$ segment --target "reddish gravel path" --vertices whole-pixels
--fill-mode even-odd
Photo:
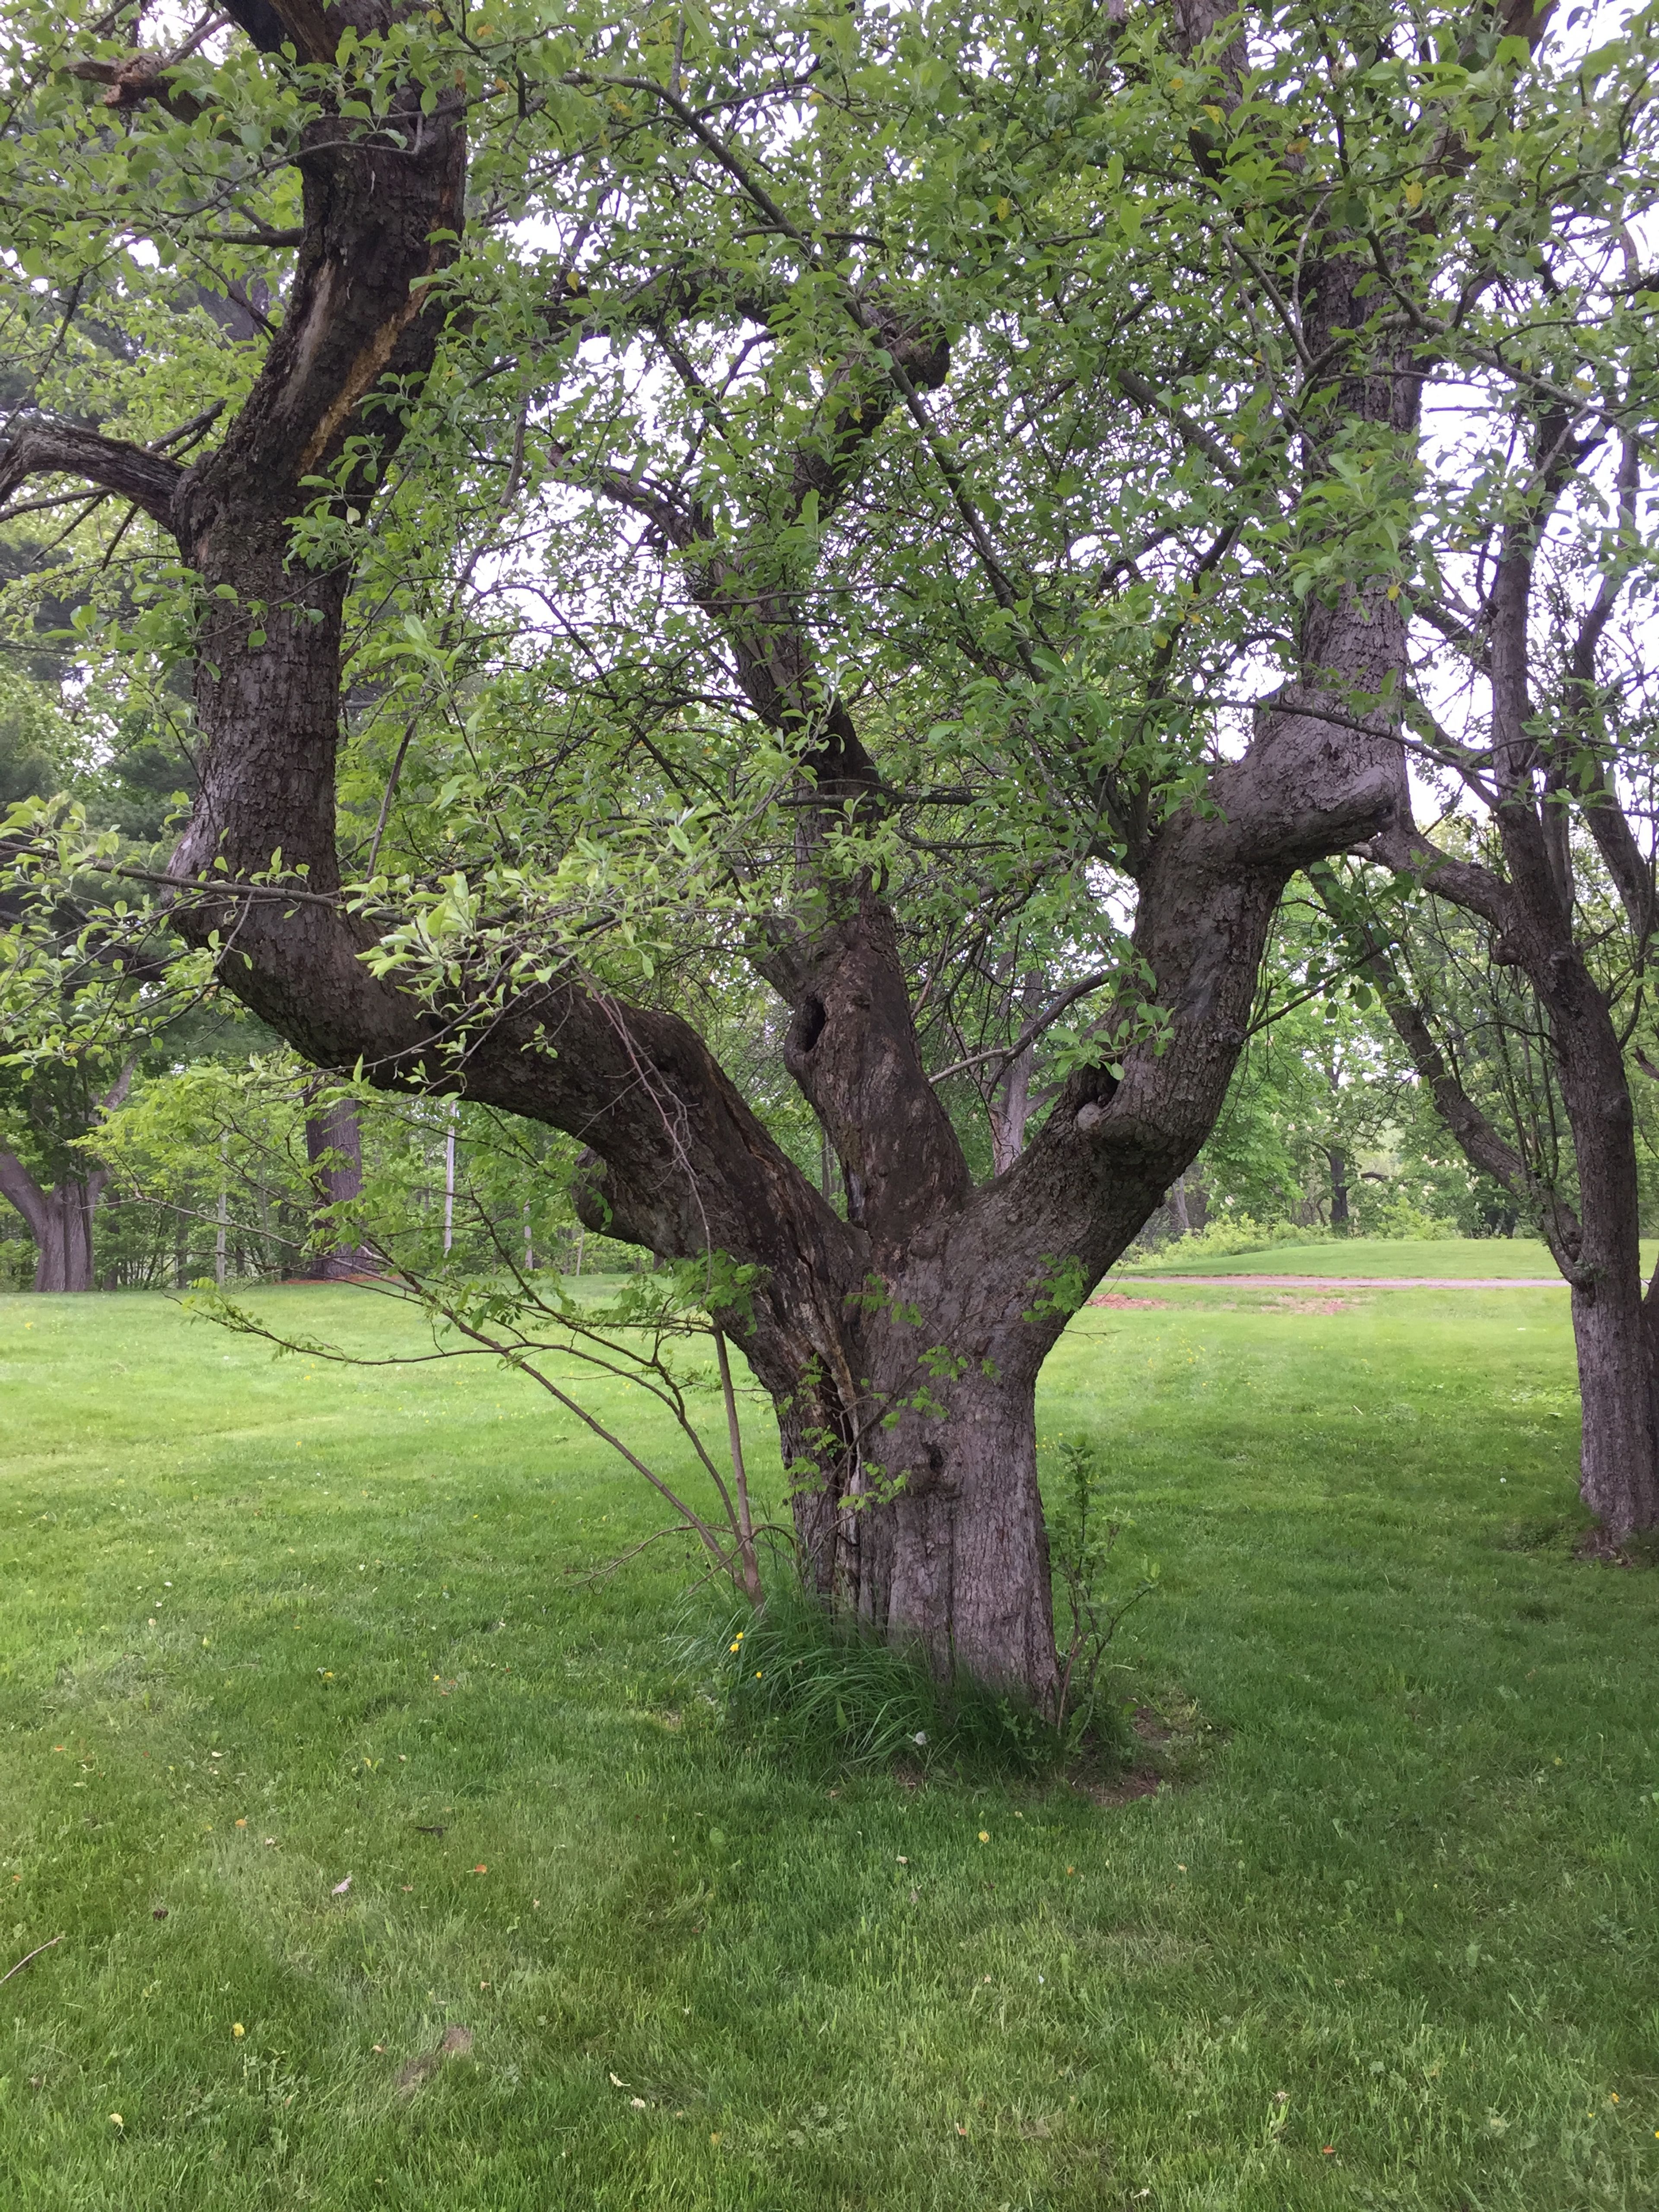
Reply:
[[[1113,1279],[1139,1284],[1178,1283],[1218,1285],[1312,1289],[1479,1288],[1486,1289],[1565,1286],[1561,1277],[1539,1278],[1445,1278],[1416,1277],[1365,1278],[1359,1277],[1241,1273],[1223,1275],[1159,1273],[1122,1274]]]

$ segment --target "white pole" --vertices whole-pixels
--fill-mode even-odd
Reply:
[[[523,1207],[523,1232],[525,1253],[525,1271],[527,1274],[534,1272],[534,1261],[530,1200],[526,1199]]]
[[[215,1274],[216,1285],[222,1289],[226,1277],[227,1249],[228,1213],[228,1193],[222,1182],[218,1199],[215,1255]],[[228,1158],[228,1139],[222,1138],[220,1151],[222,1170]]]
[[[444,1206],[443,1251],[447,1256],[452,1249],[455,1171],[456,1139],[454,1124],[457,1108],[452,1101],[449,1107],[449,1125],[446,1138],[445,1201]]]

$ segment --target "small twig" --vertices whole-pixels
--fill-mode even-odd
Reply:
[[[751,1603],[758,1606],[761,1601],[761,1588],[755,1552],[752,1522],[737,1405],[724,1333],[716,1326],[714,1337],[726,1421],[738,1510],[738,1533],[746,1593]]]
[[[934,1085],[988,1060],[1012,1063],[1081,998],[1103,987],[1118,974],[1117,969],[1098,972],[1070,987],[1030,1023],[1012,1047],[990,1048],[957,1060],[927,1079]]]
[[[593,1586],[614,1575],[629,1560],[661,1539],[678,1534],[696,1537],[696,1532],[689,1523],[682,1521],[659,1530],[589,1571],[577,1576],[573,1570],[566,1569],[571,1589]]]
[[[404,758],[416,726],[416,717],[411,716],[408,720],[388,777],[372,842],[366,872],[368,879],[373,879],[380,847]]]
[[[44,1943],[19,1960],[0,1978],[0,1984],[9,1980],[41,1954],[64,1940],[61,1934]]]

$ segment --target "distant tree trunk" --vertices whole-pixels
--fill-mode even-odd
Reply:
[[[1030,1083],[1035,1064],[1035,1047],[1030,1045],[1013,1058],[988,1108],[992,1142],[994,1173],[1000,1176],[1015,1164],[1024,1150],[1026,1127],[1030,1109]]]
[[[221,1168],[221,1186],[218,1195],[216,1218],[216,1223],[215,1246],[215,1280],[216,1287],[222,1290],[226,1280],[228,1212],[228,1193],[224,1182],[228,1153],[228,1139],[222,1139],[220,1149]]]
[[[1186,1188],[1185,1174],[1176,1178],[1169,1193],[1169,1204],[1180,1233],[1183,1237],[1192,1234],[1192,1225]]]
[[[21,1216],[38,1249],[33,1287],[37,1291],[79,1292],[94,1291],[93,1220],[109,1180],[107,1170],[95,1169],[85,1176],[65,1176],[48,1189],[42,1188],[15,1153],[0,1152],[0,1192]],[[114,1108],[125,1098],[137,1060],[134,1054],[100,1103],[103,1111]]]
[[[351,1241],[340,1242],[332,1223],[321,1218],[324,1209],[352,1203],[361,1197],[363,1187],[361,1130],[356,1106],[349,1098],[335,1101],[320,1113],[307,1117],[306,1127],[307,1146],[317,1195],[317,1211],[313,1217],[313,1255],[309,1272],[314,1279],[345,1279],[362,1271],[370,1262],[365,1249]]]
[[[449,1109],[449,1121],[445,1139],[445,1181],[442,1249],[446,1256],[451,1252],[453,1240],[453,1211],[456,1159],[455,1108],[452,1101]]]
[[[1330,1223],[1333,1229],[1346,1230],[1350,1223],[1350,1191],[1347,1159],[1342,1149],[1333,1146],[1325,1148],[1331,1181]]]
[[[93,1217],[107,1181],[106,1172],[100,1169],[84,1181],[67,1178],[44,1190],[14,1153],[0,1153],[0,1190],[22,1218],[38,1249],[33,1290],[48,1292],[90,1292],[94,1287],[92,1235]]]

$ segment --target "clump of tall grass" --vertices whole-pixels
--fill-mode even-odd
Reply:
[[[1127,1765],[1131,1742],[1124,1712],[1103,1684],[1059,1727],[1024,1698],[959,1672],[948,1682],[935,1681],[921,1655],[888,1644],[864,1624],[832,1613],[799,1588],[784,1588],[754,1612],[746,1607],[726,1619],[716,1633],[683,1638],[681,1658],[715,1674],[726,1731],[744,1745],[815,1772],[854,1772],[897,1767],[958,1775],[1012,1775],[1039,1778],[1082,1765],[1100,1775]]]

